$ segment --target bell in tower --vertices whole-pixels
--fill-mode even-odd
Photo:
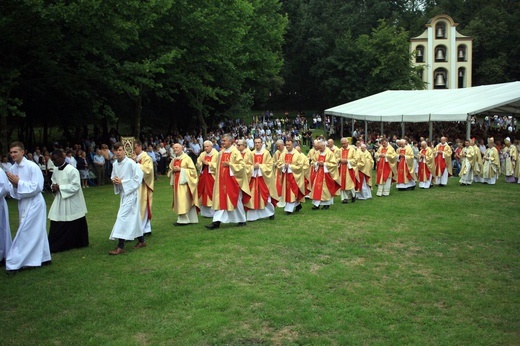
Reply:
[[[444,31],[442,27],[440,26],[438,26],[436,32],[436,38],[444,38]]]
[[[445,78],[443,74],[442,73],[438,73],[436,76],[435,81],[435,87],[438,88],[444,88],[446,87]]]
[[[464,49],[459,49],[458,59],[459,61],[463,61],[465,60],[465,56]]]
[[[436,61],[445,61],[445,57],[443,49],[438,49],[436,53]]]

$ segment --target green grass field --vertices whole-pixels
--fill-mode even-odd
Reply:
[[[126,254],[113,257],[106,254],[117,245],[108,239],[120,201],[109,185],[84,190],[89,211],[90,247],[53,255],[52,266],[22,271],[14,275],[0,274],[0,288],[3,304],[0,310],[0,344],[6,345],[409,345],[520,345],[520,185],[501,182],[495,186],[481,185],[458,187],[458,178],[451,178],[448,187],[401,192],[393,188],[390,196],[344,205],[338,202],[329,210],[312,211],[308,201],[299,215],[287,216],[278,208],[276,219],[253,222],[241,228],[226,224],[214,231],[204,229],[210,220],[200,218],[200,224],[186,227],[173,227],[176,217],[171,210],[171,189],[165,176],[157,181],[154,203],[153,235],[147,238],[148,248],[133,251],[133,243],[128,243]],[[15,201],[9,200],[11,224],[15,233],[18,214]],[[53,197],[46,194],[49,207]]]

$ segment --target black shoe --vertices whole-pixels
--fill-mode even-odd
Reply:
[[[348,204],[348,200],[347,199],[343,199],[345,200],[342,200],[342,204]]]
[[[176,222],[175,221],[174,226],[186,226],[190,224],[186,223],[180,223]]]
[[[299,212],[302,208],[301,204],[298,204],[295,209],[296,212]]]
[[[274,214],[270,216],[269,215],[269,220],[274,220],[275,219],[275,215]]]
[[[246,226],[246,222],[239,222],[238,224],[237,222],[237,227],[241,227]]]
[[[285,214],[288,215],[292,215],[292,212],[286,211]]]
[[[331,207],[329,205],[325,205],[321,208],[324,210],[327,210]]]
[[[312,210],[318,210],[319,208],[319,206],[314,206],[313,205]]]
[[[354,195],[352,198],[352,203],[355,203],[356,202],[356,198]]]
[[[213,222],[209,225],[205,225],[206,228],[209,229],[218,229],[220,225],[220,222],[216,221],[218,222]]]

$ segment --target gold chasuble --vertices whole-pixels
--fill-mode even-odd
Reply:
[[[282,151],[278,150],[274,153],[274,157],[273,168],[275,171],[275,183],[277,194],[280,197],[282,194],[282,185],[281,180],[282,182],[282,177],[281,173],[277,168],[276,166],[281,157],[281,155],[287,151],[284,146],[284,148]]]
[[[504,172],[503,172],[505,176],[513,176],[515,171],[516,161],[518,155],[517,152],[517,148],[513,145],[507,146],[507,145],[501,150],[503,151],[504,159]]]
[[[478,176],[481,174],[483,165],[482,154],[479,147],[475,144],[471,144],[472,149],[473,147],[474,159],[472,163],[473,165],[473,170],[474,174]]]
[[[372,187],[372,179],[371,179],[374,163],[373,158],[371,154],[368,150],[362,151],[364,150],[357,150],[357,155],[358,153],[357,160],[358,175],[359,181],[361,186],[364,179],[368,186]]]
[[[199,173],[198,190],[198,200],[199,206],[212,207],[213,196],[213,192],[216,172],[210,168],[211,164],[215,166],[218,158],[218,153],[213,147],[209,154],[204,151],[200,154],[197,160],[196,166]],[[208,163],[206,166],[204,162]]]
[[[435,162],[435,169],[434,176],[441,176],[446,168],[448,171],[448,176],[452,176],[452,164],[451,160],[452,150],[450,146],[446,143],[444,144],[440,143],[434,148]]]
[[[332,199],[341,186],[339,183],[338,164],[335,155],[330,149],[326,148],[324,152],[317,152],[315,163],[323,162],[323,166],[318,165],[310,168],[315,170],[315,174],[311,189],[310,196],[312,200],[327,201]],[[327,172],[324,170],[326,166]]]
[[[432,174],[435,170],[435,164],[434,160],[433,151],[430,147],[426,147],[421,149],[419,153],[418,172],[418,182],[425,182],[429,181]]]
[[[231,211],[235,209],[240,195],[240,191],[242,191],[242,200],[245,206],[249,202],[250,194],[246,171],[245,162],[239,150],[232,145],[229,149],[220,151],[217,159],[214,165],[210,168],[216,172],[216,176],[213,194],[213,210],[224,210]],[[227,167],[224,163],[228,163]]]
[[[140,215],[142,221],[146,216],[146,211],[148,212],[147,216],[150,221],[152,218],[152,209],[154,186],[154,169],[153,162],[150,156],[144,151],[135,159],[137,163],[143,174],[143,180],[139,189],[140,207]]]
[[[261,172],[261,175],[253,174],[250,181],[249,185],[251,193],[251,198],[248,204],[248,208],[257,210],[258,209],[264,209],[268,202],[268,198],[271,197],[271,202],[275,207],[279,197],[277,194],[273,164],[274,161],[268,150],[263,149],[261,152],[254,151],[253,156],[254,163],[259,165],[258,171]]]
[[[414,169],[414,156],[412,148],[408,144],[403,147],[399,147],[396,149],[396,153],[399,159],[397,166],[397,177],[396,182],[399,184],[406,184],[413,180],[416,180],[416,177]]]
[[[297,202],[298,201],[303,202],[307,192],[305,186],[304,168],[306,164],[307,158],[296,150],[292,150],[291,154],[286,151],[281,154],[280,158],[277,162],[277,169],[281,177],[281,201],[289,203]],[[285,164],[290,165],[290,172],[284,169]]]
[[[486,179],[492,178],[499,175],[501,173],[500,164],[500,160],[498,151],[495,146],[491,148],[487,148],[484,155],[482,174],[482,177]]]
[[[197,171],[192,159],[186,154],[186,153],[182,153],[179,157],[174,157],[170,163],[170,170],[168,174],[170,177],[170,184],[173,190],[173,199],[172,208],[175,213],[179,215],[187,214],[193,206],[198,206],[197,189],[198,176]],[[178,172],[171,171],[174,167],[178,167],[182,170]]]
[[[468,146],[463,148],[461,153],[466,154],[462,158],[461,166],[459,174],[460,178],[469,173],[473,165],[473,161],[475,160],[475,155],[474,150],[472,146]]]
[[[353,146],[349,146],[346,148],[340,148],[335,150],[334,153],[339,166],[339,177],[341,186],[341,190],[350,190],[354,189],[358,192],[361,187],[359,182],[356,151]],[[341,163],[341,159],[349,161],[346,163]]]
[[[250,149],[246,148],[243,152],[241,152],[242,157],[244,160],[246,176],[247,183],[249,184],[250,179],[251,179],[253,167],[253,155]]]
[[[394,177],[396,174],[395,169],[397,158],[395,151],[393,147],[389,145],[385,147],[381,145],[375,155],[375,159],[377,163],[376,170],[376,184],[378,185],[385,184],[389,177]],[[382,157],[381,155],[385,155],[387,157]]]

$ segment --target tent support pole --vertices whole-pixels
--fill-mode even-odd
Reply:
[[[368,137],[368,123],[365,119],[365,131],[364,140],[366,144]]]
[[[405,134],[405,123],[403,122],[401,122],[401,138],[404,138]]]
[[[355,119],[352,118],[351,132],[351,136],[354,132],[355,128],[355,123],[354,125]]]
[[[429,141],[432,141],[433,139],[433,124],[430,120],[429,125]]]
[[[340,127],[340,138],[343,138],[344,134],[343,130],[344,124],[344,118],[342,117],[339,118],[341,119],[340,122],[341,120]]]
[[[383,123],[381,120],[380,127],[380,135],[383,135],[383,131],[384,131],[383,127]]]
[[[469,140],[470,140],[471,134],[471,122],[469,114],[467,117],[466,124],[466,139]]]

